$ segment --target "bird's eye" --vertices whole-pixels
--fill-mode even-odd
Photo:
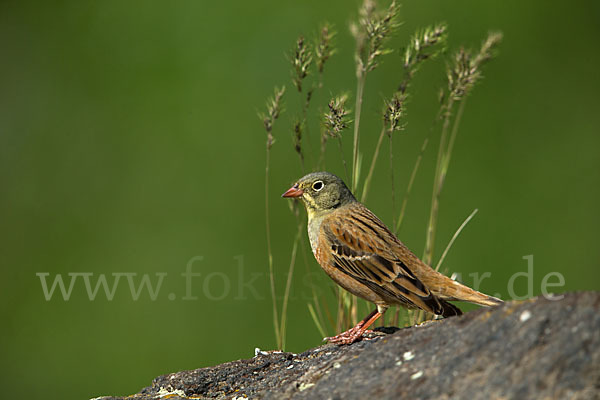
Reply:
[[[314,182],[312,186],[313,190],[317,191],[317,192],[323,189],[324,185],[324,184],[321,180]]]

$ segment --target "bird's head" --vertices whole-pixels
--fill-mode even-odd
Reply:
[[[310,215],[316,213],[331,211],[346,204],[356,201],[351,192],[342,180],[337,176],[327,172],[313,172],[301,178],[289,189],[281,197],[292,198],[301,198]]]

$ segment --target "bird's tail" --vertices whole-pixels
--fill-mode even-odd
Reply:
[[[437,284],[429,286],[432,293],[442,300],[449,301],[464,301],[484,306],[495,306],[504,303],[501,299],[491,296],[485,294],[470,288],[440,273],[436,277]]]
[[[445,318],[453,316],[459,316],[463,314],[461,310],[456,306],[444,300],[438,299],[439,302],[441,306],[441,313],[440,315]]]

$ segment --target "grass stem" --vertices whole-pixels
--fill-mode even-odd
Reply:
[[[464,228],[470,221],[475,215],[478,211],[478,209],[474,209],[474,210],[463,222],[459,227],[452,237],[445,249],[440,259],[436,265],[435,270],[438,272],[446,256],[453,244]]]
[[[368,173],[365,179],[361,196],[361,203],[366,201],[371,181],[374,171],[377,159],[378,159],[379,153],[386,131],[385,126],[382,126],[378,140],[369,169]]]
[[[298,224],[298,228],[296,236],[294,240],[288,273],[282,306],[280,327],[279,331],[281,336],[281,350],[285,349],[286,338],[286,334],[287,310],[289,299],[293,274],[294,270],[298,245],[301,239],[301,235],[304,228],[304,224]]]
[[[273,260],[271,240],[270,224],[269,191],[269,177],[270,155],[270,147],[267,147],[265,177],[265,209],[266,229],[267,241],[268,261],[269,271],[270,287],[272,302],[273,321],[277,345],[281,350],[282,346],[280,327],[278,320],[278,314],[276,296],[274,276]]]
[[[415,179],[418,170],[425,151],[429,142],[429,138],[425,138],[419,154],[416,160],[413,168],[411,174],[405,195],[402,204],[400,212],[395,228],[394,233],[397,235],[404,219],[405,214],[407,205],[412,189]]]
[[[354,129],[353,144],[352,181],[351,185],[353,193],[357,187],[359,176],[358,165],[359,151],[360,121],[363,98],[364,88],[366,80],[366,71],[362,70],[358,72],[356,97]]]
[[[424,250],[423,260],[426,264],[430,265],[432,261],[439,208],[439,203],[442,189],[445,177],[445,173],[443,173],[444,158],[447,158],[447,151],[448,131],[451,117],[451,113],[454,103],[453,97],[449,97],[447,104],[443,113],[443,123],[435,170],[434,183],[432,193],[432,199],[426,237],[425,252]]]

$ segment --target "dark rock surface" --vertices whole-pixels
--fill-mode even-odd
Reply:
[[[325,345],[297,355],[286,353],[261,354],[251,359],[235,361],[216,366],[160,376],[138,394],[126,397],[131,400],[207,398],[314,399],[361,399],[374,398],[453,399],[600,399],[600,292],[567,293],[560,301],[537,298],[523,302],[511,302],[492,309],[480,309],[461,316],[401,330],[381,337],[347,346]],[[126,399],[122,397],[103,397],[104,400]]]

